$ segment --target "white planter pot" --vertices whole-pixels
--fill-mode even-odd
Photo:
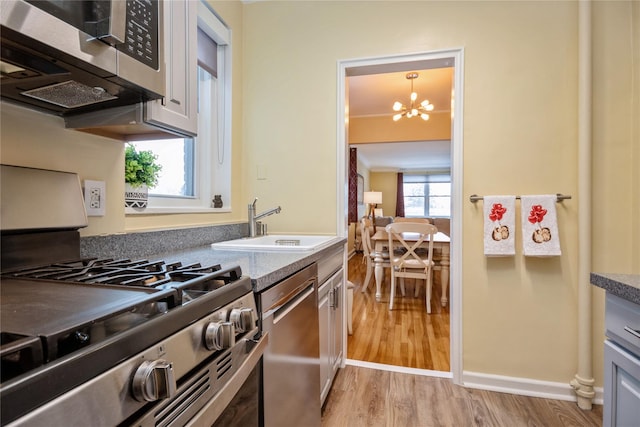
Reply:
[[[125,183],[125,207],[137,209],[144,209],[147,207],[148,195],[148,189],[147,185],[143,185],[138,187],[134,187],[127,183]]]

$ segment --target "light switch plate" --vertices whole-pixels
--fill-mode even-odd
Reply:
[[[260,180],[266,180],[267,178],[267,170],[266,165],[259,164],[258,166],[257,164],[257,179]]]
[[[84,180],[84,197],[87,216],[105,216],[106,185],[104,181]]]

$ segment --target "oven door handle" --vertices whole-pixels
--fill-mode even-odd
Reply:
[[[189,427],[210,427],[218,418],[226,408],[243,385],[255,367],[256,367],[265,351],[268,341],[268,333],[264,332],[259,340],[246,339],[248,346],[253,346],[248,356],[238,370],[226,384],[221,389],[186,425]]]

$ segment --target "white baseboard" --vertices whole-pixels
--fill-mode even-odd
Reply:
[[[574,391],[569,382],[565,383],[543,381],[525,378],[511,377],[465,371],[463,373],[463,386],[473,388],[506,393],[536,397],[568,401],[577,401]],[[594,387],[595,395],[593,403],[598,404],[603,404],[603,387]]]

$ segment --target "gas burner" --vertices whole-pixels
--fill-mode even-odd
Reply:
[[[174,289],[178,291],[177,304],[184,304],[206,293],[221,287],[240,278],[241,274],[239,267],[223,270],[219,264],[204,267],[198,263],[184,265],[180,262],[171,263],[167,264],[163,261],[135,260],[127,259],[105,259],[88,258],[71,261],[54,263],[41,266],[24,268],[4,273],[3,278],[46,280],[60,282],[102,285],[112,285],[132,287],[141,287],[160,290]]]
[[[166,264],[162,261],[135,260],[123,259],[118,260],[89,258],[80,260],[22,269],[5,274],[5,277],[43,279],[83,283],[101,283],[131,286],[139,286],[154,287],[175,281],[182,282],[221,270],[220,264],[203,268],[199,263],[183,266],[181,262]]]

